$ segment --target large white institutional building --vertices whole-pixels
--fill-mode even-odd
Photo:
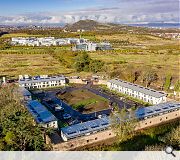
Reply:
[[[166,102],[166,94],[162,92],[158,91],[148,88],[146,88],[142,86],[128,82],[121,80],[116,79],[112,79],[107,82],[107,87],[112,90],[114,90],[121,93],[126,94],[133,97],[152,104],[157,104]]]

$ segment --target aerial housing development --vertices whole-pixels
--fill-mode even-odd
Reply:
[[[0,106],[0,151],[140,151],[159,151],[171,149],[171,154],[161,153],[169,159],[174,158],[173,154],[178,158],[177,150],[180,150],[179,140],[180,120],[180,53],[179,42],[180,38],[179,19],[179,4],[177,0],[107,0],[69,0],[19,1],[7,0],[0,3]],[[45,155],[47,159],[55,156],[59,160],[70,157],[84,160],[111,160],[128,159],[121,156],[122,152],[108,152],[104,154],[92,152],[85,153],[69,152],[61,157],[59,153],[55,152],[50,156],[44,152],[36,152],[31,156],[23,152],[23,157],[33,157],[36,153],[42,160]],[[155,152],[143,152],[144,158],[139,158],[142,154],[126,153],[133,160],[133,156],[138,160],[158,159]],[[0,157],[4,157],[1,152]],[[88,155],[83,158],[83,154]]]
[[[48,128],[54,128],[63,141],[62,143],[58,143],[58,146],[61,146],[71,144],[67,149],[70,149],[88,144],[92,136],[95,137],[95,141],[108,139],[115,136],[110,126],[114,124],[109,115],[113,112],[112,105],[109,109],[87,114],[83,114],[78,111],[73,109],[72,106],[57,97],[58,93],[63,94],[70,91],[73,87],[73,90],[78,90],[72,86],[70,90],[63,88],[57,93],[57,91],[53,93],[53,88],[49,90],[52,92],[45,91],[41,91],[40,89],[47,88],[65,86],[67,85],[71,77],[57,76],[34,76],[34,77],[25,75],[25,76],[19,75],[19,81],[20,92],[23,97],[23,103],[28,110],[34,118],[35,122],[43,127]],[[135,112],[136,119],[140,120],[139,121],[139,128],[135,129],[141,129],[164,123],[165,121],[178,118],[178,114],[180,107],[180,102],[166,102],[166,94],[155,90],[117,79],[107,80],[107,87],[112,90],[123,93],[141,100],[145,102],[148,102],[155,105],[147,107],[141,107],[136,109]],[[32,99],[32,94],[40,99],[40,101]],[[60,126],[57,124],[66,122],[65,123],[69,124],[66,126]],[[82,138],[83,144],[78,143],[76,142]],[[128,117],[127,115],[127,120],[132,118],[130,113]],[[90,82],[83,82],[85,86]],[[103,96],[101,92],[95,91],[102,96]],[[51,143],[55,143],[50,137]],[[72,81],[72,83],[78,83],[80,82]],[[101,134],[105,134],[103,138]],[[93,140],[91,143],[95,143]],[[54,145],[55,149],[57,146]]]
[[[135,84],[125,81],[117,79],[112,79],[114,80],[109,80],[107,83],[108,88],[112,90],[114,90],[121,93],[126,94],[128,95],[139,99],[152,104],[157,104],[161,103],[166,102],[166,96],[167,96],[164,92],[160,92],[153,89],[148,88]]]

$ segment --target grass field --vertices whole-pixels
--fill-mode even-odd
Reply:
[[[42,35],[31,35],[24,33],[13,33],[9,34],[5,34],[1,37],[0,38],[6,38],[19,37],[42,37]]]
[[[132,34],[129,33],[125,34],[98,35],[84,35],[84,38],[100,41],[106,40],[111,42],[117,41],[115,50],[105,52],[101,51],[95,52],[88,52],[92,59],[102,60],[105,64],[106,68],[101,72],[107,77],[108,73],[116,69],[122,69],[126,74],[126,67],[130,65],[138,70],[143,71],[147,68],[153,68],[158,75],[158,79],[157,86],[160,80],[162,82],[161,78],[170,73],[172,75],[173,79],[172,78],[173,84],[180,76],[179,71],[180,53],[179,42],[176,40],[172,40],[144,34]],[[5,49],[0,49],[0,75],[16,76],[16,79],[19,74],[30,74],[34,75],[41,74],[57,74],[76,75],[84,77],[93,74],[90,72],[76,72],[74,68],[75,58],[76,53],[72,52],[70,46],[56,47],[39,47],[17,46],[12,46]],[[16,33],[14,34],[7,34],[2,36],[1,38],[6,38],[15,37],[22,36],[20,37],[35,36],[42,36],[40,35],[30,35],[23,33]],[[123,45],[123,41],[128,41],[127,45]]]
[[[180,56],[178,55],[170,55],[156,54],[152,54],[146,55],[148,54],[143,55],[137,54],[115,54],[107,53],[109,54],[104,53],[98,54],[94,52],[95,53],[90,53],[91,58],[101,60],[108,64],[109,66],[109,70],[111,68],[111,64],[116,63],[117,61],[118,66],[116,67],[124,68],[124,66],[131,65],[138,69],[142,69],[147,67],[151,67],[156,70],[159,75],[170,73],[176,78],[180,76],[179,71],[179,64]]]
[[[54,58],[47,54],[5,54],[1,54],[0,59],[0,76],[4,75],[11,76],[11,77],[16,76],[16,79],[19,74],[39,75],[44,74],[60,74],[72,72],[71,71],[70,69],[67,69],[58,62],[58,60],[54,59]]]
[[[107,100],[104,98],[94,94],[93,93],[88,91],[84,89],[79,89],[81,90],[75,90],[71,92],[68,92],[62,95],[59,95],[60,98],[64,100],[69,104],[75,109],[83,113],[88,113],[103,110],[108,108],[108,100]]]

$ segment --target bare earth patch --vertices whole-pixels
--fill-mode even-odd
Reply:
[[[108,104],[109,104],[108,100],[84,89],[78,89],[80,90],[75,90],[71,92],[66,92],[65,94],[61,95],[59,95],[59,97],[70,105],[75,109],[83,113],[89,113],[106,109],[108,109]]]

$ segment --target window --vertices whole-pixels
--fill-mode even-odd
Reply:
[[[97,140],[97,137],[94,139]]]

